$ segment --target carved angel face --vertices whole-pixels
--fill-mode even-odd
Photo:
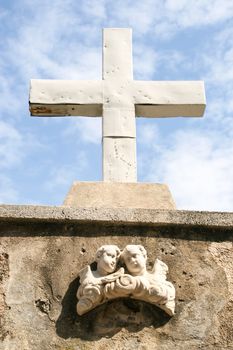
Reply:
[[[138,245],[128,245],[123,252],[123,259],[129,272],[133,274],[134,275],[142,275],[145,271],[146,273],[146,251],[144,255],[144,250],[144,248]]]
[[[97,268],[98,272],[102,275],[111,273],[115,271],[117,263],[119,256],[119,252],[114,246],[108,245],[110,246],[104,246],[104,250],[103,248],[102,252],[101,256],[100,254],[97,260]]]

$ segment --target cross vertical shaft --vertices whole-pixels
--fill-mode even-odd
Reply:
[[[136,135],[135,116],[155,118],[162,117],[201,117],[205,109],[205,98],[204,83],[200,81],[133,81],[132,46],[131,29],[108,28],[103,31],[103,81],[47,80],[32,80],[30,91],[30,110],[32,116],[103,116],[102,126],[103,164],[103,181],[108,182],[137,182],[136,167]]]
[[[133,78],[132,49],[132,35],[131,30],[125,29],[105,29],[103,36],[103,78],[104,82],[103,99],[103,116],[102,123],[103,127],[102,140],[103,164],[103,180],[109,182],[137,182],[136,165],[136,141],[135,118],[135,108],[133,102],[126,92],[127,88],[131,85]]]

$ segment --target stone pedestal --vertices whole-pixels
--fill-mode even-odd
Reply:
[[[81,207],[98,208],[126,208],[149,209],[176,209],[174,201],[167,185],[163,184],[143,183],[122,183],[100,182],[74,182],[64,202],[64,206],[76,207],[83,208]]]

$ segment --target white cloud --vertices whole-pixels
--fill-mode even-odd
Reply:
[[[19,131],[13,126],[5,122],[1,121],[0,122],[0,168],[7,168],[13,166],[14,166],[19,163],[22,158],[23,154],[23,138]]]
[[[142,1],[138,0],[134,1],[116,0],[118,1],[114,1],[112,10],[114,14],[114,23],[119,23],[119,27],[120,26],[132,27],[136,29],[135,35],[140,35],[145,33],[151,30],[158,19],[162,9],[162,5],[161,1],[151,0]]]
[[[104,0],[85,0],[87,1],[83,1],[82,4],[81,4],[84,15],[93,17],[99,20],[105,19],[107,14],[106,11],[106,1]]]
[[[70,185],[75,178],[75,172],[73,167],[64,165],[63,167],[60,167],[52,170],[49,175],[49,179],[45,182],[44,186],[46,190],[52,191],[59,189],[60,192],[64,186]]]
[[[146,178],[147,181],[154,181],[154,174],[157,174],[161,181],[168,184],[175,199],[179,209],[208,210],[221,210],[225,211],[232,207],[233,195],[232,181],[233,175],[233,146],[229,139],[223,140],[222,144],[217,144],[220,135],[212,134],[205,135],[201,132],[189,130],[177,132],[171,139],[170,148],[163,149],[163,153],[159,158],[151,160],[149,174]]]
[[[134,68],[135,75],[134,73],[134,78],[138,80],[145,80],[150,78],[156,71],[158,66],[159,56],[155,51],[153,48],[147,47],[145,44],[142,43],[134,45],[133,49],[134,53],[134,60],[133,64]]]
[[[30,133],[24,129],[24,133],[21,132],[20,129],[13,125],[4,121],[0,120],[0,170],[2,171],[5,169],[12,169],[18,166],[21,166],[28,156],[32,154],[35,150],[40,150],[47,147],[41,144],[38,140],[33,133]]]
[[[233,136],[233,121],[232,117],[233,111],[233,93],[232,89],[233,83],[233,26],[228,24],[227,28],[218,31],[216,35],[213,39],[212,45],[207,44],[202,53],[202,68],[204,72],[203,76],[206,83],[207,95],[207,113],[208,123],[206,123],[206,127],[218,129],[218,131],[222,131],[223,135]]]
[[[205,24],[203,25],[211,24],[215,23],[219,21],[225,20],[232,17],[233,11],[233,3],[228,0],[222,0],[220,5],[219,0],[192,0],[188,1],[182,0],[166,0],[165,3],[165,7],[168,18],[176,17],[176,23],[183,27],[187,27]]]
[[[160,143],[160,137],[159,130],[158,126],[154,123],[154,125],[148,124],[143,124],[143,121],[139,120],[139,117],[137,120],[137,137],[139,144],[150,148],[155,145],[159,143]]]
[[[0,118],[4,116],[7,113],[9,119],[9,115],[12,120],[12,115],[16,114],[22,109],[21,102],[22,88],[21,84],[17,84],[15,79],[9,72],[7,67],[4,67],[4,61],[2,57],[0,57],[0,112]]]
[[[115,0],[114,2],[102,1],[96,11],[96,15],[94,15],[92,9],[89,10],[92,18],[97,20],[101,18],[106,18],[106,12],[108,17],[108,26],[119,27],[130,27],[134,28],[135,35],[139,37],[144,34],[148,33],[152,33],[157,36],[172,36],[177,33],[177,31],[188,28],[212,25],[231,18],[233,13],[233,5],[231,1],[227,0],[222,0],[221,3],[217,0],[192,0],[188,1],[184,0],[169,0],[165,1],[155,0],[146,0],[142,1],[138,0]],[[97,7],[95,0],[87,2],[92,4],[93,8]]]
[[[4,174],[0,174],[0,203],[5,204],[7,203],[12,204],[16,202],[18,198],[18,193],[14,186],[14,185],[10,179],[6,176]]]
[[[64,137],[74,136],[75,134],[77,141],[82,141],[86,143],[99,144],[101,143],[102,133],[102,118],[92,117],[79,117],[74,119],[70,120],[70,125],[65,129],[63,133]]]
[[[227,0],[219,2],[218,0],[192,0],[188,1],[184,0],[168,0],[164,2],[164,7],[160,13],[161,17],[156,26],[156,34],[161,35],[165,37],[169,37],[174,35],[179,31],[188,28],[195,28],[212,25],[216,24],[220,22],[228,19],[232,17],[233,11],[233,3]]]
[[[216,55],[212,56],[212,57],[208,55],[208,58],[206,58],[206,66],[207,64],[209,68],[208,70],[208,74],[206,75],[206,79],[210,80],[214,85],[221,84],[228,84],[226,83],[233,80],[233,67],[232,69],[233,61],[233,47],[229,50],[224,52],[223,54],[216,57]]]
[[[7,16],[8,12],[5,8],[1,7],[0,8],[0,17],[1,19]]]
[[[49,195],[50,200],[46,203],[55,204],[53,203],[61,204],[71,186],[71,184],[84,176],[84,174],[88,167],[87,155],[85,151],[79,151],[77,156],[75,160],[75,165],[73,164],[67,165],[67,164],[57,167],[51,167],[46,180],[43,184],[42,187]],[[47,202],[44,198],[42,202]]]
[[[74,10],[75,6],[75,2],[71,1],[54,1],[52,8],[49,3],[36,1],[31,2],[27,1],[23,1],[24,11],[17,11],[17,6],[15,10],[14,23],[18,28],[13,27],[13,31],[7,36],[7,40],[4,39],[1,46],[2,54],[0,60],[0,74],[2,78],[2,84],[0,85],[8,100],[17,102],[22,91],[18,91],[19,84],[24,90],[28,89],[29,81],[32,78],[63,79],[101,79],[101,31],[98,27],[98,31],[90,23],[84,24],[84,15],[81,10],[76,14]],[[97,16],[100,16],[100,12],[104,10],[104,4],[99,4],[95,1],[95,8],[99,8]],[[9,84],[9,70],[14,71],[14,81]],[[99,41],[97,48],[95,39],[98,34]],[[83,7],[87,6],[87,2],[82,2]],[[37,11],[33,10],[37,7]],[[15,83],[17,79],[17,87]]]

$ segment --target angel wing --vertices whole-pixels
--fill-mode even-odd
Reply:
[[[165,281],[166,281],[166,279],[168,271],[168,267],[165,263],[158,259],[156,259],[156,260],[153,267],[152,272],[153,276],[156,280]]]
[[[93,275],[91,269],[89,265],[88,265],[83,268],[83,269],[79,271],[78,275],[80,278],[80,283],[81,285],[84,281],[85,280],[91,281],[93,279]]]

